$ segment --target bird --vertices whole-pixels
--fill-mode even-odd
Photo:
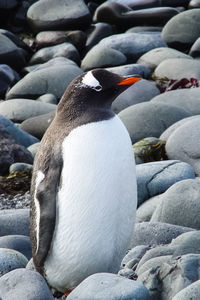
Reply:
[[[138,75],[122,76],[100,68],[81,74],[70,83],[57,106],[55,117],[42,138],[39,149],[35,157],[31,184],[30,235],[34,265],[37,271],[41,273],[46,280],[49,286],[62,293],[67,294],[86,278],[94,273],[103,272],[117,273],[122,259],[128,249],[134,226],[137,203],[137,190],[135,164],[133,149],[128,132],[121,120],[111,109],[111,104],[118,95],[142,78]]]

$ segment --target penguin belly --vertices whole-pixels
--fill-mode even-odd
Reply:
[[[110,272],[115,273],[119,270],[121,261],[124,256],[129,245],[135,222],[135,215],[137,203],[137,193],[134,154],[130,138],[127,131],[119,118],[115,116],[110,119],[86,124],[76,128],[64,139],[62,147],[63,163],[63,167],[61,177],[61,182],[57,196],[56,219],[56,223],[53,237],[50,249],[44,265],[45,275],[47,280],[51,286],[62,292],[73,289],[84,279],[93,273],[102,272]]]

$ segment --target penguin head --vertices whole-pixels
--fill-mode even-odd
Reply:
[[[138,75],[128,76],[122,76],[111,72],[104,69],[95,69],[82,74],[73,80],[68,87],[61,100],[61,102],[66,101],[70,98],[74,103],[76,102],[78,106],[82,105],[85,107],[97,106],[100,107],[106,107],[106,108],[110,107],[115,98],[133,84],[140,80],[142,78]]]

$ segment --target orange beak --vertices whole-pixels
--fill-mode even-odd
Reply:
[[[116,84],[119,85],[130,85],[135,83],[142,79],[141,77],[129,77],[124,79],[118,83]]]

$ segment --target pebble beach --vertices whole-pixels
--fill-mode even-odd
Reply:
[[[0,300],[18,299],[23,300],[190,300],[200,300],[200,130],[200,0],[96,0],[92,1],[86,0],[6,0],[0,3],[0,204]],[[34,268],[29,233],[30,187],[34,158],[44,134],[54,118],[57,106],[65,90],[72,80],[81,74],[96,68],[104,68],[112,72],[125,76],[131,75],[142,76],[141,80],[137,82],[116,98],[112,105],[112,109],[121,119],[128,131],[132,142],[136,166],[138,202],[135,227],[130,243],[129,250],[125,253],[117,274],[105,273],[97,273],[88,277],[70,293],[67,297],[49,287],[44,279]]]

